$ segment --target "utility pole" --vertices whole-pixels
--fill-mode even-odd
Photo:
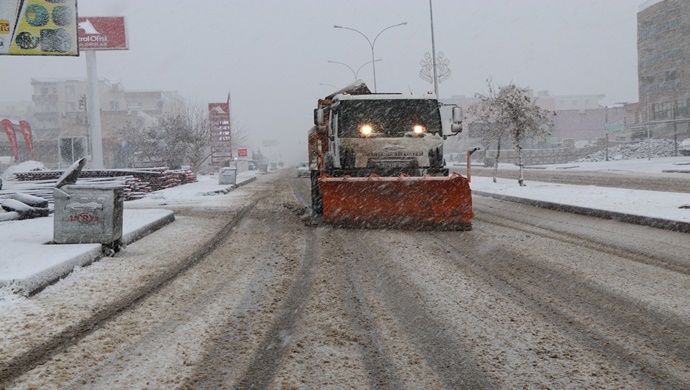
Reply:
[[[92,154],[91,156],[92,168],[99,169],[104,169],[100,111],[100,99],[98,85],[97,66],[95,50],[85,50],[85,54],[87,67],[88,91],[88,98],[92,108],[88,110],[89,126],[91,137],[91,148]]]
[[[91,156],[90,134],[89,128],[88,111],[88,101],[86,95],[82,95],[79,100],[79,109],[84,111],[84,120],[86,136],[86,154]]]
[[[677,100],[674,100],[673,113],[673,117],[674,137],[674,156],[677,156],[678,154],[677,132],[676,114],[677,106]]]

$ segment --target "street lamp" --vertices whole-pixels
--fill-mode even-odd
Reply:
[[[345,63],[334,61],[328,61],[328,63],[340,64],[345,66],[352,71],[355,81],[358,80],[358,75],[360,71],[364,66],[369,64],[373,62],[377,62],[382,61],[382,59],[378,59],[374,61],[369,61],[361,65],[355,73],[354,69]]]
[[[399,26],[406,25],[408,22],[403,22],[398,24],[392,25],[381,30],[375,37],[373,41],[372,41],[364,34],[358,30],[353,28],[336,25],[332,26],[335,28],[338,28],[350,30],[357,32],[365,38],[369,44],[371,48],[372,56],[372,62],[371,60],[373,71],[374,87],[374,91],[376,94],[377,90],[376,79],[375,64],[376,60],[375,59],[374,47],[377,39],[383,32],[391,28]]]

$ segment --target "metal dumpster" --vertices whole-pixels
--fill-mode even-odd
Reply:
[[[226,167],[220,169],[219,176],[219,185],[225,185],[229,184],[236,185],[236,180],[237,168],[233,167]]]
[[[89,243],[99,243],[114,247],[119,244],[122,237],[123,215],[123,187],[116,185],[79,185],[73,184],[54,189],[54,242],[60,244]]]

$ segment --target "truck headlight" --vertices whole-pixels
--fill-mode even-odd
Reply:
[[[424,126],[420,125],[415,125],[413,128],[414,135],[415,134],[420,135],[424,133],[426,130]]]
[[[360,133],[364,136],[368,136],[372,135],[373,131],[373,127],[372,126],[368,124],[363,124],[365,125],[360,126]]]

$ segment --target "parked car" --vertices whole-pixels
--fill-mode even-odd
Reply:
[[[300,163],[297,168],[297,176],[300,177],[310,177],[310,172],[309,163],[307,162],[300,162]]]

